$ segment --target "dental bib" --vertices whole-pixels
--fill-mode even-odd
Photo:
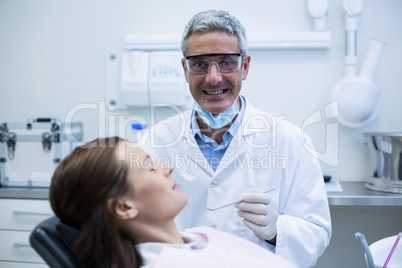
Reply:
[[[195,101],[193,107],[193,108],[198,114],[201,118],[204,123],[208,125],[212,128],[215,129],[219,129],[223,127],[232,121],[235,116],[239,113],[239,109],[237,101],[237,97],[231,107],[222,113],[214,115],[204,109]]]

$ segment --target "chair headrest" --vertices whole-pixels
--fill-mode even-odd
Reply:
[[[74,243],[74,242],[78,240],[81,234],[81,231],[75,228],[60,221],[56,224],[56,229],[60,235],[60,236],[65,243],[71,248]]]
[[[77,267],[78,261],[72,250],[71,246],[79,237],[81,232],[78,230],[61,222],[56,216],[53,216],[40,222],[31,233],[29,240],[31,245],[47,264],[52,268],[58,267],[71,268]]]

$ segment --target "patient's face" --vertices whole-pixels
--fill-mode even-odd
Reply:
[[[146,152],[137,147],[133,148],[133,144],[125,142],[126,157],[126,161],[129,166],[128,181],[131,182],[133,193],[133,200],[139,212],[137,218],[148,223],[155,221],[171,220],[184,208],[188,201],[187,195],[180,190],[180,186],[176,184],[174,179],[170,176],[173,170],[170,165],[158,163],[154,163]]]

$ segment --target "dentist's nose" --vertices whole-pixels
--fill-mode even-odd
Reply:
[[[205,81],[213,85],[215,85],[220,82],[222,81],[222,76],[218,68],[218,67],[217,63],[213,62],[213,64],[212,62],[209,68],[209,71],[206,76]]]

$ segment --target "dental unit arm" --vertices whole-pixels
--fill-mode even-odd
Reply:
[[[328,9],[328,4],[327,0],[307,0],[307,8],[310,14],[314,19],[314,31],[325,31],[326,25],[326,17]]]
[[[356,76],[357,52],[357,40],[358,20],[358,16],[361,11],[363,7],[363,0],[343,0],[343,6],[345,13],[345,64],[344,77],[352,77]]]
[[[379,100],[380,96],[378,88],[373,81],[386,45],[384,42],[377,40],[372,40],[359,74],[357,77],[357,41],[358,15],[361,11],[363,6],[363,0],[344,0],[343,5],[345,12],[345,47],[344,70],[344,78],[337,83],[332,90],[331,102],[338,101],[338,106],[334,105],[330,107],[336,107],[337,111],[333,111],[334,114],[338,114],[338,121],[345,126],[353,128],[362,127],[371,121],[376,115],[379,109]]]

